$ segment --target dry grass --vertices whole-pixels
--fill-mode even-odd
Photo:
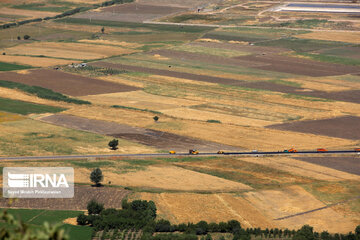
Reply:
[[[5,55],[0,55],[0,61],[3,62],[15,63],[28,65],[36,67],[49,67],[59,65],[64,65],[74,63],[79,63],[78,61],[70,60],[57,59],[41,57],[18,56]]]
[[[109,57],[109,56],[127,54],[135,52],[136,51],[119,47],[111,46],[107,46],[91,44],[71,43],[47,42],[35,42],[33,43],[20,45],[6,49],[6,52],[10,54],[29,55],[36,55],[34,56],[42,55],[50,57],[60,58],[75,59],[95,59]]]
[[[88,43],[104,45],[120,46],[126,48],[138,48],[144,45],[141,45],[143,44],[128,42],[120,41],[116,41],[101,39],[92,40],[88,39],[82,39],[77,42]]]
[[[344,172],[314,164],[309,163],[302,161],[296,160],[292,158],[288,157],[281,157],[277,156],[275,157],[255,157],[241,158],[240,161],[245,161],[250,163],[254,163],[262,165],[279,170],[285,171],[297,175],[307,177],[319,180],[330,181],[356,180],[360,180],[360,176]]]
[[[360,41],[360,35],[356,32],[313,32],[309,33],[297,35],[296,36],[297,38],[310,39],[325,40],[334,41],[338,41],[352,43],[358,44]]]
[[[319,208],[325,205],[299,186],[292,186],[282,190],[267,190],[256,192],[245,193],[245,199],[249,201],[252,205],[269,217],[273,219]],[[341,213],[337,212],[331,208],[327,208],[322,210],[282,220],[276,221],[276,224],[282,228],[298,229],[305,224],[308,224],[314,227],[314,230],[320,232],[326,230],[333,233],[335,232],[346,233],[353,230],[357,225],[351,220],[353,219],[344,217]]]
[[[36,11],[30,10],[18,9],[12,8],[11,8],[4,7],[0,8],[0,14],[10,15],[14,15],[25,16],[33,18],[43,18],[49,16],[54,16],[58,14],[57,12]]]
[[[273,121],[269,121],[250,118],[234,116],[229,114],[225,114],[213,112],[187,108],[183,107],[184,108],[176,108],[163,110],[162,112],[169,116],[181,119],[196,120],[202,121],[213,120],[217,120],[223,123],[239,125],[244,125],[257,127],[261,127],[273,124],[277,122]]]
[[[0,112],[0,123],[3,122],[15,121],[24,119],[25,118],[20,115],[11,113],[4,112]]]
[[[244,199],[233,194],[205,194],[183,193],[163,193],[159,194],[149,193],[140,193],[138,197],[147,200],[153,200],[156,204],[158,209],[158,213],[161,218],[169,219],[173,223],[182,223],[193,222],[195,223],[204,220],[208,222],[216,222],[227,221],[234,219],[240,221],[241,225],[245,227],[271,227],[275,226],[268,218],[258,211],[245,200]]]
[[[116,105],[120,105],[145,109],[156,110],[170,109],[179,107],[184,106],[190,106],[194,105],[201,104],[201,102],[194,101],[169,97],[152,95],[144,92],[140,90],[141,91],[136,91],[116,93],[95,95],[87,96],[82,98],[98,104],[108,105],[109,106]]]

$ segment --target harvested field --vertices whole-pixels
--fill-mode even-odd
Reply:
[[[221,48],[229,50],[234,50],[248,52],[258,54],[266,53],[267,54],[275,54],[287,51],[289,50],[278,47],[266,47],[250,45],[246,44],[247,45],[241,44],[222,42],[217,43],[215,42],[195,42],[197,41],[188,44],[191,46],[197,46],[213,48]]]
[[[320,208],[325,206],[322,202],[318,200],[312,195],[299,186],[292,186],[282,190],[267,190],[256,192],[251,192],[245,193],[245,199],[250,202],[252,206],[272,219],[275,219],[315,209]],[[281,228],[298,229],[302,227],[303,225],[308,224],[314,227],[314,231],[320,232],[325,230],[333,233],[337,232],[342,233],[346,233],[353,230],[356,226],[356,224],[350,217],[345,217],[337,212],[332,208],[327,208],[318,211],[296,216],[282,220],[275,220],[274,223]]]
[[[130,4],[125,4],[108,7],[103,8],[99,11],[97,10],[79,14],[72,18],[90,18],[96,20],[102,20],[126,22],[142,22],[147,20],[151,20],[166,16],[167,15],[180,12],[188,10],[186,8],[166,6],[156,5],[158,6],[136,3],[128,3]]]
[[[304,34],[296,35],[296,38],[313,39],[321,40],[336,41],[352,43],[358,44],[360,41],[360,37],[358,33],[356,32],[318,32],[314,31],[314,32]]]
[[[208,120],[217,120],[223,123],[239,125],[244,125],[260,127],[275,123],[275,121],[269,121],[258,119],[236,116],[230,114],[226,114],[199,110],[195,109],[191,109],[183,107],[184,108],[176,108],[164,110],[161,112],[169,116],[193,120],[207,121]],[[277,121],[280,122],[282,121]]]
[[[1,112],[0,110],[0,124],[1,122],[16,121],[24,119],[24,117],[20,115],[6,112]]]
[[[209,222],[226,222],[233,219],[240,221],[241,225],[246,228],[255,227],[271,228],[275,226],[271,220],[261,212],[256,209],[244,199],[233,194],[229,194],[225,193],[221,194],[206,194],[184,193],[162,193],[158,194],[154,193],[140,193],[139,198],[146,200],[153,200],[156,204],[159,216],[166,219],[175,224],[191,222],[198,222],[202,220]]]
[[[145,4],[165,6],[170,6],[181,7],[190,8],[200,6],[206,4],[219,2],[219,0],[140,0],[136,1],[142,4]]]
[[[252,189],[252,188],[244,184],[237,182],[228,180],[214,176],[197,172],[174,166],[150,166],[145,170],[117,175],[117,181],[121,183],[122,186],[135,187],[146,189],[176,190],[179,191],[215,191],[219,192],[236,191],[243,191]]]
[[[341,168],[336,170],[329,165],[321,164],[317,164],[317,162],[311,161],[306,161],[306,159],[313,159],[313,157],[304,157],[305,161],[302,161],[302,158],[278,157],[260,157],[242,158],[238,160],[262,165],[279,170],[291,173],[296,175],[314,179],[318,180],[331,181],[357,180],[360,180],[360,177],[356,175],[343,172]],[[329,157],[324,157],[325,160]]]
[[[221,65],[240,66],[245,67],[257,67],[264,66],[264,64],[255,62],[256,61],[246,61],[234,58],[229,58],[225,57],[199,53],[193,53],[189,52],[172,50],[168,49],[164,49],[160,50],[157,50],[147,53],[152,55],[157,54],[163,57],[171,58],[175,59],[179,59],[183,61],[189,60],[192,61],[198,61],[204,63],[214,64]]]
[[[97,120],[93,120],[69,115],[52,115],[42,118],[41,120],[46,122],[75,129],[98,133],[128,140],[137,142],[147,146],[151,146],[160,149],[182,151],[189,149],[198,149],[204,151],[212,151],[215,149],[239,149],[234,147],[215,143],[182,136],[170,133],[154,130],[136,127],[132,127],[128,125],[121,124]]]
[[[38,11],[21,9],[9,8],[5,7],[1,7],[0,10],[0,14],[13,15],[26,16],[32,18],[42,18],[50,16],[54,16],[60,13],[55,12],[43,11]]]
[[[71,43],[49,42],[33,42],[35,43],[24,44],[13,47],[8,48],[5,50],[8,54],[12,54],[37,56],[41,55],[49,57],[60,58],[73,59],[78,60],[106,58],[115,55],[119,55],[128,54],[136,52],[136,50],[129,49],[123,48],[116,46],[107,46],[90,44],[80,43]]]
[[[0,203],[0,208],[15,208],[38,209],[65,210],[86,210],[87,203],[93,199],[101,203],[103,203],[105,208],[121,208],[121,203],[124,197],[125,197],[131,192],[119,188],[103,187],[77,186],[75,186],[74,193],[74,198],[63,199],[57,198],[58,199],[50,198],[48,199],[44,198],[33,200],[35,199],[18,199],[12,202],[11,206],[9,206],[9,201],[5,198],[1,198]]]
[[[200,101],[195,101],[177,98],[168,97],[156,95],[149,94],[142,91],[133,91],[131,92],[125,92],[105,94],[94,95],[83,97],[81,98],[89,101],[111,106],[115,104],[120,104],[124,106],[135,107],[139,108],[159,111],[160,110],[169,109],[186,106],[191,106],[196,105],[204,103]]]
[[[294,159],[314,164],[323,166],[345,172],[353,174],[360,175],[360,167],[359,160],[360,162],[360,157],[356,156],[331,157],[326,156],[324,157],[297,157]]]
[[[249,88],[261,89],[279,92],[304,96],[321,98],[347,102],[360,103],[360,90],[338,91],[328,92],[315,90],[307,89],[279,84],[274,83],[270,82],[258,81],[260,82],[250,82],[241,84],[241,86]]]
[[[324,76],[343,75],[351,73],[360,73],[360,68],[358,67],[347,66],[338,64],[325,63],[299,58],[283,56],[270,54],[264,55],[257,55],[236,57],[236,59],[240,59],[246,61],[251,61],[265,64],[267,65],[254,67],[259,69],[273,71],[309,76],[317,77]]]
[[[74,63],[79,63],[79,61],[68,60],[49,58],[39,57],[21,56],[1,55],[0,56],[0,61],[3,62],[13,63],[22,64],[28,65],[36,67],[48,67],[52,66],[69,64]]]
[[[267,126],[268,128],[277,129],[281,130],[315,134],[328,136],[348,139],[359,140],[360,138],[360,128],[356,127],[360,125],[360,117],[350,116],[345,116],[341,117],[326,119],[316,120],[300,121],[291,123],[279,124],[275,125]]]
[[[200,75],[182,72],[178,72],[174,71],[157,69],[150,68],[138,66],[127,65],[121,64],[117,64],[106,62],[95,62],[90,64],[90,65],[98,67],[106,67],[114,69],[124,70],[131,71],[148,73],[158,75],[187,79],[206,82],[232,85],[236,86],[241,84],[242,82],[243,81],[226,78],[216,77],[215,77],[204,75]]]
[[[10,81],[23,83],[25,84],[38,86],[50,89],[54,91],[73,96],[79,96],[103,93],[122,92],[138,90],[139,88],[134,87],[121,84],[117,84],[92,78],[85,77],[78,75],[71,74],[56,70],[41,69],[39,70],[30,70],[25,74],[21,74],[14,72],[6,72],[0,73],[0,79]]]

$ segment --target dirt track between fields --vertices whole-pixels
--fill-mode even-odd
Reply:
[[[151,146],[159,149],[181,151],[183,152],[189,149],[197,149],[200,151],[214,151],[214,149],[233,150],[239,150],[239,148],[207,141],[187,137],[165,132],[155,130],[136,127],[116,123],[97,120],[93,120],[64,114],[56,114],[41,118],[41,120],[52,124],[80,130],[92,132],[100,134],[107,135],[132,141],[148,146]]]
[[[200,75],[188,73],[174,71],[158,69],[150,68],[145,67],[111,63],[107,62],[95,62],[88,65],[99,67],[108,67],[108,68],[124,70],[138,72],[148,73],[150,74],[166,76],[179,78],[199,81],[224,84],[236,86],[244,82],[242,81],[227,78],[215,77],[210,76],[206,75]]]
[[[356,140],[360,140],[360,128],[357,126],[360,126],[360,117],[352,116],[345,116],[341,117],[318,120],[300,121],[289,123],[272,125],[266,127],[269,128],[290,131],[315,134],[341,138]]]
[[[93,199],[101,203],[103,203],[105,208],[121,208],[121,203],[124,197],[126,197],[130,192],[130,191],[117,188],[103,187],[79,186],[75,186],[74,191],[74,198],[40,198],[36,199],[26,198],[22,198],[12,202],[11,206],[9,206],[9,200],[6,198],[0,198],[0,208],[7,208],[9,207],[14,208],[39,209],[64,210],[86,210],[87,203]]]
[[[18,73],[14,72],[4,72],[0,73],[0,80],[3,80],[21,83],[33,86],[38,86],[50,89],[54,91],[73,96],[79,96],[99,94],[106,93],[123,92],[139,90],[139,88],[134,87],[126,85],[113,83],[92,78],[67,73],[57,70],[40,69],[38,70],[30,70],[23,74]]]
[[[360,175],[360,157],[358,156],[334,157],[325,156],[323,157],[298,157],[294,158],[294,159],[303,161],[335,169],[341,171],[347,172],[353,174]]]

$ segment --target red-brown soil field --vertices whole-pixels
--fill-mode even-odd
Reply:
[[[114,69],[126,70],[131,71],[147,73],[158,75],[173,77],[199,81],[205,82],[225,84],[229,85],[233,85],[235,86],[239,85],[243,82],[239,80],[230,79],[228,78],[214,77],[207,75],[200,75],[182,72],[158,69],[150,68],[145,67],[111,63],[107,62],[95,62],[90,64],[91,66],[102,67],[106,67]]]
[[[341,117],[319,120],[299,121],[290,123],[271,125],[266,128],[270,128],[282,130],[299,132],[315,134],[328,136],[348,139],[359,140],[360,138],[360,128],[357,126],[360,126],[360,117],[352,116],[343,116]]]
[[[75,186],[74,191],[74,197],[61,199],[62,198],[38,198],[40,199],[23,198],[13,201],[10,207],[13,208],[45,209],[60,210],[85,210],[88,202],[94,199],[99,202],[104,204],[104,208],[121,208],[121,203],[124,197],[126,197],[131,191],[110,187],[102,187],[80,186]],[[9,207],[9,201],[5,198],[0,198],[0,207],[5,208]]]
[[[300,75],[313,76],[313,77],[326,76],[341,75],[360,72],[360,68],[358,67],[335,64],[326,63],[299,58],[283,56],[272,54],[256,55],[236,57],[238,59],[251,61],[268,64],[264,66],[255,67],[260,69],[265,70],[289,73]]]
[[[0,80],[12,81],[30,85],[38,86],[50,89],[54,91],[73,96],[79,96],[99,94],[105,93],[122,92],[138,90],[139,88],[134,87],[126,85],[113,83],[99,80],[97,79],[67,73],[57,70],[40,69],[38,70],[31,70],[25,74],[21,74],[14,72],[6,72],[0,73]]]
[[[96,11],[92,11],[80,14],[75,16],[74,18],[89,18],[99,20],[121,21],[124,22],[142,22],[146,20],[150,20],[162,17],[171,14],[188,10],[185,8],[166,6],[156,6],[144,4],[134,3],[130,3],[128,4],[124,4],[122,5],[103,8],[100,12]]]
[[[325,156],[321,157],[296,157],[295,159],[327,167],[346,172],[353,174],[360,175],[360,156],[350,156],[334,157]]]
[[[63,114],[57,114],[41,118],[41,120],[50,123],[75,129],[98,133],[137,142],[145,145],[154,147],[159,149],[180,151],[185,152],[189,149],[197,149],[201,151],[212,151],[220,149],[229,150],[239,150],[239,148],[201,140],[155,130],[136,127],[110,122],[89,119]]]

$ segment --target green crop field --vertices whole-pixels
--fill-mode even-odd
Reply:
[[[52,210],[30,209],[6,209],[6,211],[11,214],[15,217],[19,219],[19,218],[26,223],[30,224],[31,227],[39,228],[44,222],[48,222],[52,224],[61,224],[65,219],[70,218],[76,217],[82,212],[78,211],[72,211]],[[66,224],[62,224],[61,228],[63,228],[70,238],[70,240],[85,239],[90,239],[92,230],[90,227],[84,226],[77,226]],[[5,209],[1,209],[1,211],[5,210]],[[3,223],[0,226],[4,226]]]
[[[0,63],[0,71],[7,71],[20,70],[33,68],[30,66],[20,65],[16,64],[1,62]]]
[[[26,102],[15,100],[3,98],[0,98],[0,110],[12,113],[16,113],[20,114],[25,115],[32,113],[48,113],[46,112],[53,113],[60,112],[66,110],[63,108],[55,107],[44,105],[37,104]]]

